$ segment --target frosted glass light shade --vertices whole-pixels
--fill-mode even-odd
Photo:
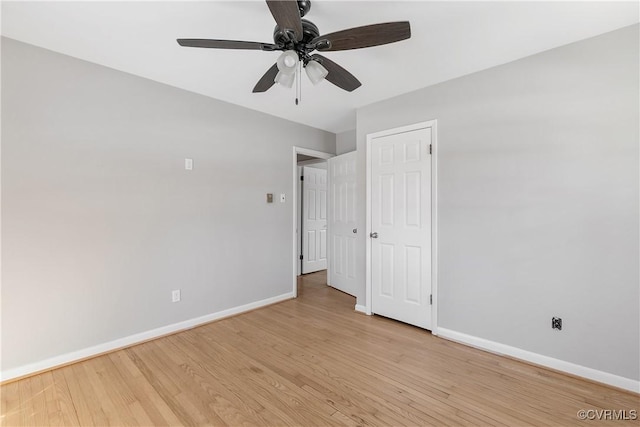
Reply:
[[[315,86],[324,79],[328,74],[328,70],[319,63],[315,61],[311,60],[307,64],[305,68],[306,69],[306,73],[308,77]]]
[[[274,81],[288,88],[292,87],[295,80],[295,73],[285,73],[281,71],[279,71],[276,76]]]
[[[277,66],[280,72],[284,74],[294,74],[298,63],[298,55],[294,50],[289,50],[284,52],[278,57],[277,62]]]

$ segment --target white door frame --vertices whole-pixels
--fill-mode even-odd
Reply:
[[[431,234],[432,238],[431,247],[431,269],[432,301],[431,330],[432,334],[437,335],[437,309],[438,305],[437,274],[437,180],[437,119],[428,121],[367,134],[366,139],[366,227],[365,231],[366,249],[366,273],[365,271],[366,291],[365,308],[368,315],[372,315],[372,294],[371,271],[371,240],[369,235],[372,231],[371,226],[371,145],[374,138],[382,137],[396,134],[414,131],[419,129],[432,128],[431,175]]]
[[[292,293],[294,298],[297,298],[297,265],[300,261],[297,251],[297,240],[296,236],[297,220],[297,205],[299,202],[297,192],[297,182],[299,179],[298,172],[297,155],[300,154],[314,157],[325,160],[335,156],[335,154],[328,153],[310,149],[295,146],[293,147],[292,162],[292,196],[292,235],[291,239],[292,243],[292,252],[293,256],[292,267]]]

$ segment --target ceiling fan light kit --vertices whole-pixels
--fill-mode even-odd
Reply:
[[[292,50],[288,50],[281,54],[278,58],[276,63],[278,68],[281,73],[289,74],[293,74],[298,64],[298,54]]]
[[[302,19],[311,9],[311,0],[266,0],[267,5],[276,23],[273,36],[274,43],[267,43],[243,41],[207,39],[176,39],[180,46],[204,48],[258,50],[267,51],[284,51],[253,88],[254,93],[267,92],[276,82],[288,88],[292,87],[301,67],[305,68],[307,76],[314,85],[325,79],[343,90],[350,92],[361,86],[360,82],[349,72],[331,60],[319,54],[311,54],[316,50],[321,52],[357,49],[383,45],[411,38],[409,21],[393,22],[363,26],[321,35],[317,26],[306,19]]]
[[[294,72],[290,73],[286,73],[281,71],[279,71],[274,80],[276,82],[285,87],[290,88],[292,87],[294,82],[295,82],[295,69]]]
[[[320,64],[313,60],[309,60],[306,65],[305,69],[306,73],[312,84],[316,85],[326,78],[328,74],[328,70]]]

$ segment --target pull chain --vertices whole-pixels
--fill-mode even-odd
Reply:
[[[296,95],[295,104],[299,106],[299,101],[301,101],[301,75],[302,61],[298,61],[298,66],[296,69]]]

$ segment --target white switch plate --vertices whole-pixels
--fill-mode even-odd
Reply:
[[[192,170],[193,168],[193,159],[186,158],[185,161],[185,170]]]
[[[281,203],[285,203],[286,199],[286,195],[283,193],[281,194],[280,195],[280,201]]]
[[[179,302],[181,299],[181,294],[180,290],[173,290],[172,293],[172,302]]]

